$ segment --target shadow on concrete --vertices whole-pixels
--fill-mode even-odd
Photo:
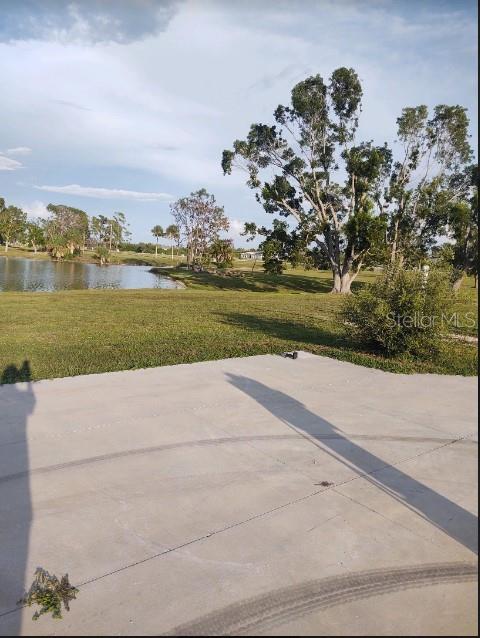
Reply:
[[[10,635],[19,635],[21,628],[21,613],[10,613],[24,593],[26,578],[25,570],[28,556],[29,540],[32,512],[29,477],[29,463],[27,433],[28,418],[34,410],[35,400],[31,379],[31,372],[29,362],[25,361],[18,369],[13,363],[4,369],[0,378],[0,478],[14,471],[25,473],[19,480],[3,483],[0,479],[0,635],[2,635],[2,615],[8,614],[8,631]]]
[[[329,454],[380,489],[421,517],[473,552],[478,554],[478,518],[460,506],[361,447],[347,438],[332,424],[307,409],[302,403],[283,393],[249,378],[227,373],[229,382],[256,401],[287,426],[324,452]]]

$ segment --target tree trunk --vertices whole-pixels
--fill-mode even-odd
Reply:
[[[346,255],[342,265],[342,259],[339,247],[339,242],[334,243],[331,239],[331,235],[326,235],[326,241],[320,243],[319,247],[328,259],[331,265],[333,280],[333,285],[331,293],[336,293],[349,294],[352,280],[351,268],[353,261],[353,255],[351,250],[347,251],[349,256]]]
[[[346,294],[350,293],[351,280],[351,276],[349,272],[345,273],[343,275],[336,271],[333,271],[333,287],[331,291],[333,293],[339,293]]]
[[[465,276],[465,272],[462,272],[460,276],[455,280],[453,284],[453,288],[454,292],[458,292],[460,289],[464,280]]]
[[[392,265],[395,263],[397,256],[398,230],[399,222],[397,219],[395,223],[394,237],[392,243],[390,260]]]
[[[174,257],[173,253],[174,249],[174,245],[172,242],[171,247],[171,259],[173,262]]]
[[[157,243],[155,247],[155,255],[157,258],[158,254],[158,240],[157,238]]]
[[[7,240],[5,240],[5,250],[3,251],[8,252],[9,245],[9,241]]]
[[[192,255],[193,251],[191,245],[187,245],[187,268],[192,268]]]

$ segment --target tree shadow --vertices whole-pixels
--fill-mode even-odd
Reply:
[[[247,377],[226,373],[229,382],[247,395],[251,397],[292,430],[306,439],[325,453],[329,454],[375,486],[473,552],[478,553],[478,518],[471,513],[447,498],[346,438],[340,430],[332,424],[309,410],[300,402],[285,394]]]
[[[197,272],[180,270],[182,281],[189,287],[196,287],[227,290],[236,290],[252,292],[277,292],[282,291],[315,293],[320,292],[330,292],[332,284],[329,280],[317,277],[312,277],[295,274],[270,275],[266,273],[259,272],[237,271],[231,274],[217,274],[205,272]]]
[[[17,602],[24,594],[32,512],[29,476],[29,462],[27,432],[28,418],[33,413],[35,402],[29,363],[26,359],[20,367],[12,364],[5,368],[0,378],[0,566],[0,635],[18,635],[21,630],[21,614],[14,610]],[[25,473],[18,480],[9,481],[8,476],[14,473]],[[4,634],[2,628],[3,623],[8,623],[8,633]]]
[[[318,345],[339,348],[343,348],[360,353],[376,354],[374,350],[367,347],[350,337],[347,332],[342,330],[336,331],[321,326],[311,325],[278,318],[269,318],[240,313],[218,313],[227,324],[257,332],[276,338],[298,344]]]

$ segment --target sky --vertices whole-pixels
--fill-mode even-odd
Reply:
[[[470,0],[222,0],[0,0],[0,197],[27,210],[30,217],[45,216],[47,203],[61,203],[77,207],[92,215],[125,212],[134,241],[152,241],[151,227],[172,224],[169,203],[202,187],[213,193],[231,221],[230,235],[238,247],[246,242],[239,235],[246,220],[266,224],[271,220],[258,203],[239,172],[225,177],[220,166],[222,150],[245,137],[252,122],[272,123],[276,105],[287,103],[294,84],[317,72],[327,79],[336,67],[354,67],[361,80],[364,92],[358,139],[394,145],[396,120],[404,106],[458,104],[468,107],[471,123],[472,145],[477,155],[477,2]]]

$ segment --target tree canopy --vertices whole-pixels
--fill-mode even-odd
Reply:
[[[389,257],[392,263],[397,260],[414,265],[427,255],[436,241],[438,234],[442,233],[450,206],[460,201],[466,195],[465,180],[465,169],[473,155],[468,140],[468,128],[469,122],[465,108],[458,106],[437,105],[430,119],[427,106],[421,106],[404,108],[397,120],[397,141],[401,150],[399,159],[394,163],[390,178],[385,209],[388,213],[388,229],[387,238]]]
[[[5,246],[5,251],[7,253],[10,243],[19,239],[24,233],[27,216],[23,210],[15,206],[11,205],[7,207],[3,198],[0,198],[0,236]]]
[[[120,245],[130,234],[128,230],[128,225],[125,216],[123,212],[117,212],[110,218],[102,214],[92,217],[90,223],[90,238],[96,246],[103,246],[110,250],[114,249],[118,250]]]
[[[277,107],[274,114],[275,125],[253,124],[246,139],[234,141],[233,150],[223,151],[222,166],[225,174],[229,174],[235,165],[247,171],[247,184],[257,191],[256,197],[268,213],[292,218],[296,222],[297,232],[305,243],[314,243],[323,251],[332,269],[335,292],[348,292],[352,281],[370,251],[383,232],[385,221],[372,211],[378,202],[383,184],[387,178],[391,162],[391,153],[386,146],[375,146],[372,141],[354,144],[362,98],[362,87],[355,70],[342,67],[334,71],[327,84],[319,74],[308,78],[292,88],[290,105]]]
[[[170,239],[171,243],[171,258],[173,261],[173,253],[174,243],[177,247],[177,254],[180,246],[181,238],[180,231],[177,225],[171,223],[166,229],[165,236]]]
[[[403,157],[394,161],[393,153],[385,143],[377,145],[372,141],[358,141],[356,137],[363,95],[360,81],[354,69],[342,67],[334,71],[327,82],[319,75],[309,77],[294,86],[288,106],[279,105],[274,113],[275,124],[252,123],[247,138],[233,142],[233,149],[223,151],[222,162],[223,174],[230,174],[235,167],[246,171],[246,184],[256,192],[256,198],[268,214],[283,216],[293,223],[295,236],[282,245],[290,251],[303,247],[320,250],[333,273],[333,292],[349,292],[353,279],[368,261],[394,260],[407,255],[414,260],[426,254],[434,242],[442,223],[441,210],[446,210],[445,201],[454,201],[460,194],[452,189],[453,179],[471,158],[468,136],[468,118],[464,107],[438,105],[429,119],[427,106],[405,108],[397,121],[399,142],[403,149]],[[267,250],[275,252],[274,235],[281,228],[276,224]]]
[[[155,253],[156,256],[158,253],[158,244],[159,238],[164,237],[165,233],[163,227],[160,225],[155,225],[151,230],[152,235],[156,238]]]
[[[45,223],[45,236],[47,248],[54,257],[61,258],[67,255],[73,255],[85,247],[89,234],[89,219],[87,213],[82,210],[62,204],[56,205],[50,204],[46,207],[52,216]]]
[[[221,231],[227,231],[229,227],[229,222],[224,212],[223,206],[218,205],[214,196],[210,194],[203,188],[185,197],[181,198],[169,206],[180,234],[185,239],[187,250],[187,262],[190,267],[196,266],[202,267],[208,255],[208,249],[213,242],[218,239]]]

